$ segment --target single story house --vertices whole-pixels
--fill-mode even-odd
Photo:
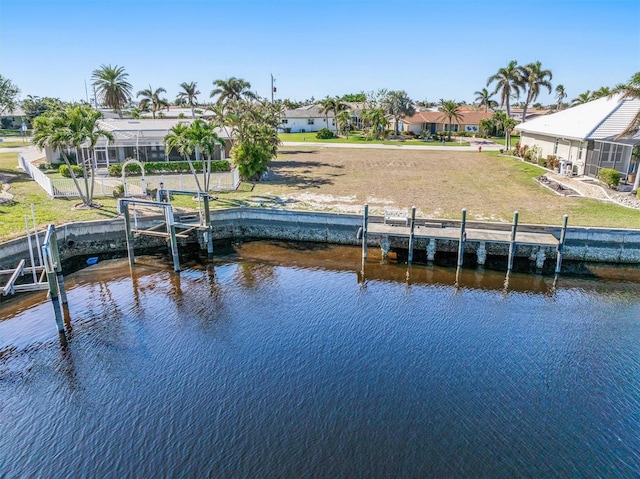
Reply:
[[[289,110],[283,111],[281,115],[280,128],[283,132],[290,133],[295,133],[316,132],[324,128],[327,128],[332,131],[337,131],[337,125],[335,119],[334,111],[324,112],[321,105],[317,104],[312,104]],[[351,113],[351,124],[356,129],[362,129],[362,121],[360,117],[363,107],[362,103],[350,102],[344,102],[345,106]]]
[[[29,123],[25,112],[20,106],[16,106],[13,110],[3,112],[0,116],[0,128],[7,129],[20,129],[24,122],[29,128]]]
[[[409,131],[418,134],[425,131],[431,134],[449,130],[449,124],[443,113],[439,111],[420,111],[410,117],[406,117],[401,120],[400,131]],[[452,120],[451,127],[452,132],[462,131],[473,134],[479,132],[479,120],[491,118],[493,115],[493,111],[483,111],[463,110],[460,114],[461,118],[460,121]]]
[[[111,132],[114,140],[110,140],[105,137],[100,138],[92,152],[88,149],[88,145],[84,145],[78,153],[81,158],[92,158],[97,168],[107,168],[114,163],[122,163],[131,158],[141,161],[182,161],[183,157],[174,149],[167,152],[165,148],[164,138],[172,127],[179,123],[189,124],[194,120],[188,119],[100,119],[97,127]],[[231,142],[229,134],[225,129],[219,128],[215,131],[225,142],[225,148],[220,147],[214,156],[214,160],[228,158],[231,150]],[[59,155],[51,150],[46,148],[47,162],[56,163]],[[195,160],[195,152],[190,157]]]
[[[637,189],[638,158],[632,154],[635,146],[640,144],[640,135],[617,138],[629,125],[633,119],[640,111],[640,99],[622,99],[617,95],[612,97],[605,97],[552,114],[537,118],[517,125],[514,129],[521,134],[520,145],[539,148],[540,156],[556,155],[559,159],[571,165],[570,173],[575,174],[597,177],[600,169],[605,168],[615,169],[621,173],[623,180],[634,182]]]

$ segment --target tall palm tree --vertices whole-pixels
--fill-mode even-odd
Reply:
[[[160,93],[166,93],[166,90],[164,88],[160,87],[155,90],[153,90],[150,84],[148,89],[141,90],[137,92],[136,96],[138,97],[142,96],[143,97],[139,104],[140,109],[143,110],[151,106],[152,116],[154,120],[156,117],[156,112],[164,108],[168,107],[168,102],[165,98],[160,98]]]
[[[587,91],[580,94],[575,98],[571,101],[571,106],[575,106],[583,104],[593,100],[592,92],[588,89]]]
[[[203,192],[198,176],[192,161],[191,160],[191,154],[194,150],[195,146],[191,136],[190,129],[185,123],[176,123],[169,131],[164,140],[167,153],[174,149],[188,162],[191,171],[195,179],[197,187],[199,192]]]
[[[218,136],[213,125],[202,119],[196,119],[189,127],[186,135],[193,148],[200,150],[204,153],[206,160],[203,165],[204,183],[204,192],[209,191],[211,168],[211,161],[218,145],[224,148],[225,144],[224,140]]]
[[[117,65],[113,66],[104,64],[92,72],[92,80],[102,103],[110,108],[115,109],[122,120],[122,107],[126,105],[131,99],[132,91],[132,85],[127,81],[128,73],[126,73],[123,67]]]
[[[191,110],[191,114],[192,118],[195,118],[195,112],[194,108],[197,103],[197,97],[201,92],[197,88],[197,82],[192,82],[188,83],[184,82],[179,85],[183,89],[177,94],[177,99],[181,100],[184,104],[185,101],[189,106]]]
[[[95,178],[95,162],[90,158],[85,158],[82,164],[84,184],[84,191],[81,187],[71,165],[67,151],[73,147],[76,151],[76,158],[79,158],[78,151],[81,147],[86,147],[88,151],[93,151],[98,140],[102,136],[112,140],[113,136],[110,132],[100,128],[98,122],[101,117],[101,113],[87,105],[69,105],[64,109],[51,111],[34,119],[34,133],[33,140],[34,144],[41,148],[47,147],[60,151],[62,157],[69,170],[71,177],[84,205],[93,206],[94,181],[89,187],[89,177]]]
[[[522,85],[525,90],[526,94],[522,116],[522,122],[524,122],[526,118],[527,109],[530,103],[536,100],[540,93],[540,89],[543,87],[547,89],[550,94],[552,91],[552,86],[550,82],[552,78],[552,71],[545,69],[543,69],[540,61],[535,61],[519,68],[522,81]]]
[[[481,108],[484,107],[484,111],[487,112],[490,107],[491,107],[493,102],[492,98],[493,94],[488,91],[487,88],[484,88],[480,91],[473,92],[476,97],[474,101],[478,102],[478,103]]]
[[[497,73],[488,78],[487,82],[487,86],[494,82],[496,83],[496,87],[493,93],[494,94],[500,91],[500,107],[506,106],[506,111],[508,116],[511,116],[510,103],[511,96],[519,97],[520,91],[523,85],[523,81],[520,70],[517,65],[517,61],[511,60],[507,66],[499,69]]]
[[[216,88],[211,91],[210,96],[212,98],[217,96],[216,104],[225,104],[229,100],[255,99],[256,95],[250,90],[251,84],[243,79],[234,77],[232,77],[226,80],[219,79],[214,81],[213,84]]]
[[[330,98],[332,97],[326,97],[326,98],[317,102],[320,106],[321,112],[325,114],[325,119],[326,127],[330,129],[328,121],[328,114],[332,112],[334,113],[334,119],[336,119],[336,131],[338,131],[337,120],[337,114],[342,110],[343,110],[349,107],[338,97]]]
[[[562,109],[563,102],[564,100],[567,96],[564,85],[560,84],[558,84],[555,89],[555,94],[556,92],[555,98],[557,102],[556,107],[558,110]]]
[[[458,104],[453,100],[448,100],[440,99],[438,109],[442,114],[439,120],[443,120],[448,122],[448,140],[451,141],[451,132],[452,120],[455,120],[459,124],[462,119],[462,113]]]
[[[347,138],[349,137],[349,129],[352,115],[351,111],[345,109],[340,111],[339,111],[336,117],[336,122],[339,132],[345,133]]]

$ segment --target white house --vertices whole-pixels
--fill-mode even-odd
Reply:
[[[620,100],[620,95],[609,98],[602,98],[555,113],[537,118],[517,125],[514,130],[521,132],[520,143],[531,148],[535,146],[540,148],[541,156],[555,155],[561,160],[570,165],[570,170],[573,174],[597,177],[600,168],[611,168],[620,172],[624,180],[636,183],[633,188],[637,188],[638,157],[632,154],[635,146],[640,144],[640,136],[617,138],[629,125],[640,110],[640,99],[632,99]]]
[[[98,168],[107,168],[114,163],[122,163],[131,157],[140,161],[179,161],[184,158],[175,150],[165,151],[164,139],[172,127],[179,123],[190,124],[193,120],[187,119],[102,119],[98,121],[98,128],[109,131],[113,136],[113,141],[104,137],[100,138],[92,152],[85,146],[78,152],[81,158],[91,157]],[[230,155],[231,143],[228,132],[218,127],[216,134],[225,141],[225,148],[216,152],[215,159],[224,159]],[[47,161],[53,163],[57,162],[58,155],[49,149],[45,149]],[[192,154],[192,160],[196,156]]]
[[[326,114],[322,110],[321,105],[313,104],[290,110],[285,110],[281,116],[280,128],[285,132],[292,133],[316,132],[324,128],[327,128],[332,131],[337,131],[334,113],[331,111]]]

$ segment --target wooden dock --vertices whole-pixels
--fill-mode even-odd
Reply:
[[[446,226],[440,222],[428,220],[416,220],[416,206],[412,207],[410,216],[392,215],[385,213],[383,223],[369,222],[368,205],[364,205],[363,226],[358,233],[358,238],[362,240],[362,250],[363,263],[367,259],[368,235],[380,236],[383,258],[387,255],[392,239],[408,239],[408,264],[412,263],[415,241],[421,239],[427,241],[427,260],[433,261],[436,250],[436,241],[454,241],[458,243],[458,255],[457,266],[462,268],[466,242],[478,243],[477,251],[478,265],[484,266],[487,254],[486,244],[503,244],[509,246],[507,271],[511,272],[517,246],[524,245],[537,248],[535,252],[536,268],[541,270],[546,258],[545,250],[553,248],[556,252],[556,275],[560,272],[564,242],[568,220],[568,216],[564,215],[564,221],[559,238],[548,232],[542,231],[518,231],[519,212],[514,212],[513,222],[509,231],[502,225],[496,225],[496,228],[466,228],[466,209],[462,210],[460,226]]]

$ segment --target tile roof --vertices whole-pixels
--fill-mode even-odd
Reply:
[[[443,123],[446,121],[443,116],[443,113],[438,111],[420,111],[411,117],[407,117],[402,120],[403,122],[408,124],[423,123]],[[481,119],[489,118],[493,115],[492,111],[485,112],[483,111],[462,111],[460,124],[467,125],[477,125]]]

